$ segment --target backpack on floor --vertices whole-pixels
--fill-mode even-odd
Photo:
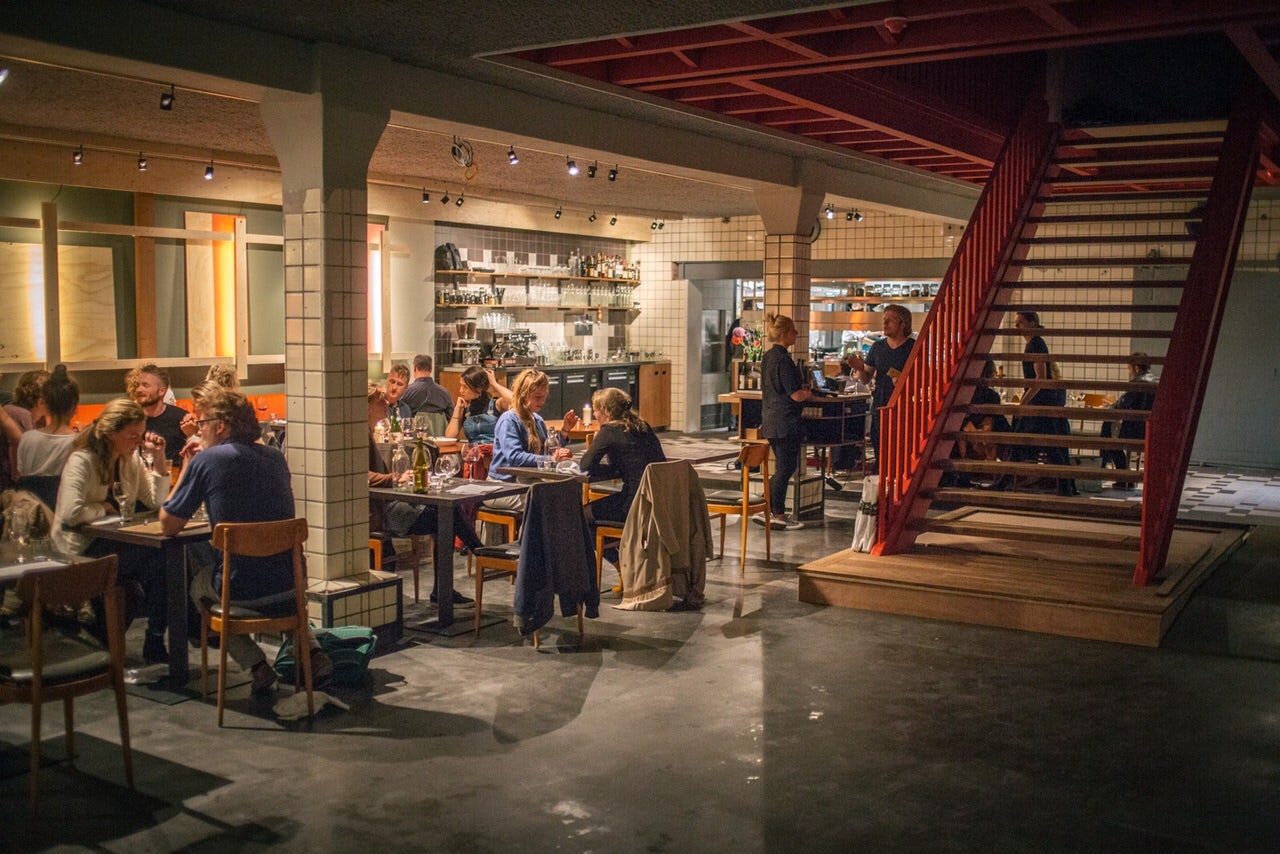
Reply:
[[[318,642],[322,650],[328,654],[333,663],[333,671],[330,684],[339,687],[361,687],[367,678],[368,666],[376,647],[377,637],[370,627],[347,625],[328,628],[311,628],[311,632]],[[292,637],[285,639],[277,653],[274,668],[284,682],[290,682],[295,679],[294,670],[296,663]]]

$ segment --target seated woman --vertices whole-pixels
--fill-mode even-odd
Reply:
[[[544,453],[549,436],[547,427],[540,413],[547,400],[549,389],[549,378],[544,372],[528,368],[518,375],[511,389],[511,408],[499,416],[494,428],[494,451],[488,479],[511,483],[516,479],[513,475],[500,473],[500,469],[506,467],[536,468],[544,460],[559,461],[572,459],[574,453],[562,445],[567,437],[564,432],[556,434],[560,445],[549,453]],[[501,510],[523,510],[526,499],[524,493],[487,500],[483,507]],[[578,422],[577,415],[571,410],[564,415],[563,430],[570,431]]]
[[[59,363],[41,389],[40,396],[46,419],[44,426],[24,433],[17,454],[19,476],[57,477],[61,475],[77,435],[71,424],[77,410],[80,394],[78,384],[69,376],[65,365]]]
[[[148,622],[143,653],[147,664],[168,662],[163,636],[167,627],[165,580],[156,559],[158,552],[150,548],[97,539],[78,528],[119,510],[109,497],[113,482],[125,483],[129,494],[149,509],[158,509],[167,494],[170,472],[163,436],[145,432],[146,416],[140,405],[127,398],[118,398],[107,403],[98,419],[77,437],[64,469],[58,493],[52,536],[56,548],[66,553],[99,556],[115,552],[119,558],[119,584],[126,589],[126,602],[132,593],[135,606],[139,589],[143,595]],[[137,452],[144,445],[154,454],[155,470],[149,472]],[[98,625],[99,629],[105,634],[105,625]]]
[[[409,537],[413,543],[415,560],[420,559],[419,547],[422,537],[435,534],[438,520],[436,508],[399,501],[385,502],[370,501],[370,531],[383,531],[397,537]],[[369,421],[369,460],[368,483],[370,487],[393,487],[397,485],[395,475],[390,473],[373,437],[372,425],[385,415],[387,404],[381,389],[371,384],[368,393]],[[482,545],[470,521],[455,506],[453,519],[455,532],[467,549],[474,550]],[[454,604],[467,604],[474,600],[462,595],[455,587],[453,594]],[[438,602],[438,579],[434,577],[430,601]]]
[[[1151,374],[1149,357],[1143,352],[1133,352],[1128,363],[1129,382],[1149,384],[1149,388],[1130,389],[1122,394],[1110,407],[1117,410],[1149,411],[1153,408],[1157,379]],[[1117,422],[1106,422],[1102,424],[1100,433],[1103,438],[1146,439],[1146,421],[1128,421]],[[1101,462],[1104,468],[1109,463],[1117,470],[1128,470],[1128,452],[1121,449],[1104,449],[1101,453]],[[1115,481],[1112,487],[1119,490],[1133,490],[1133,484],[1126,481]]]
[[[462,437],[468,442],[493,443],[496,424],[499,416],[511,408],[512,392],[497,382],[493,371],[479,366],[470,366],[463,372],[452,415],[444,434],[447,438],[456,439]]]
[[[600,422],[598,435],[581,459],[581,468],[593,479],[622,478],[622,489],[618,492],[590,502],[585,508],[589,521],[625,522],[646,467],[652,462],[665,462],[666,458],[656,434],[633,410],[630,396],[616,387],[597,390],[592,397],[592,407]]]

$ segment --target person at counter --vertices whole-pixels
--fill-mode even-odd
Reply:
[[[792,319],[783,315],[767,314],[765,320],[765,335],[772,346],[764,354],[761,367],[762,417],[759,435],[767,439],[773,451],[777,464],[769,483],[772,527],[795,531],[805,526],[794,515],[787,516],[785,510],[789,483],[799,466],[803,435],[802,419],[803,406],[812,396],[801,371],[788,352],[797,339],[798,331]],[[764,524],[763,516],[754,516],[754,521]]]
[[[449,439],[465,438],[469,443],[493,443],[498,416],[512,408],[512,392],[497,381],[493,370],[477,366],[470,366],[462,374],[459,386],[459,395],[444,434]]]
[[[892,395],[896,380],[904,369],[914,344],[911,313],[902,305],[890,304],[883,311],[882,330],[885,337],[873,343],[865,358],[856,352],[848,358],[851,373],[856,373],[863,382],[874,382],[871,404],[870,444],[875,450],[876,471],[880,460],[880,408],[887,405]]]
[[[399,401],[408,407],[414,415],[425,413],[432,417],[433,423],[431,427],[433,436],[443,434],[446,420],[453,407],[453,403],[450,393],[435,382],[432,375],[434,364],[433,357],[425,354],[419,354],[414,357],[413,364],[414,379],[399,397]]]
[[[125,589],[126,618],[131,617],[141,601],[148,620],[142,656],[147,664],[165,663],[169,660],[163,637],[167,628],[166,587],[155,549],[98,539],[77,529],[119,511],[110,493],[114,482],[126,484],[126,494],[150,509],[159,508],[169,483],[169,466],[164,437],[146,430],[146,414],[137,403],[123,397],[108,402],[97,420],[78,435],[62,473],[51,534],[56,550],[69,554],[82,554],[94,557],[115,553],[119,561],[118,585]],[[155,471],[148,471],[137,452],[144,445],[154,454]],[[95,630],[104,638],[106,629],[101,607],[95,609]]]

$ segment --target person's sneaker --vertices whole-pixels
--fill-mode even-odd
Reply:
[[[782,530],[786,527],[783,519],[777,516],[771,516],[769,522],[770,528],[774,530]],[[757,515],[751,517],[753,522],[762,526],[766,525],[764,515]]]
[[[793,516],[788,516],[783,518],[783,528],[786,530],[798,530],[803,529],[806,527],[804,523]]]
[[[326,684],[332,676],[334,668],[332,660],[328,654],[319,648],[313,648],[310,652],[313,687],[320,687]]]
[[[168,664],[169,656],[163,635],[155,635],[148,633],[145,637],[143,649],[143,658],[146,665],[159,664]]]
[[[274,686],[278,678],[276,673],[269,663],[264,660],[254,666],[251,671],[252,687],[253,692],[258,693],[262,693],[271,690]]]

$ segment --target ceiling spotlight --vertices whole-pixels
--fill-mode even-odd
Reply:
[[[520,162],[518,157],[512,145],[509,149],[507,154],[508,160],[510,165],[516,165]]]
[[[597,214],[593,211],[588,218],[588,222],[594,223],[597,219]]]
[[[854,219],[854,212],[855,211],[851,210],[846,213],[846,221],[851,223]]]
[[[137,161],[137,171],[147,171],[148,162],[147,159],[142,152],[140,152]]]
[[[588,167],[587,172],[587,178],[593,179],[596,177],[597,169],[598,168],[597,163],[592,162],[594,163]]]
[[[83,165],[84,153],[83,146],[81,145],[72,153],[72,163],[77,166]]]
[[[422,203],[425,204],[429,203],[430,199],[430,193],[423,187],[422,196]]]
[[[824,209],[825,216],[828,220],[832,220],[834,217],[834,208],[829,202]]]
[[[175,89],[172,84],[168,92],[161,93],[159,106],[163,111],[171,111],[175,100]]]
[[[562,215],[562,208],[558,207],[553,217],[557,220],[561,219]]]
[[[651,222],[651,230],[657,230],[658,226],[658,222],[656,218]]]
[[[441,204],[449,204],[450,198],[447,189],[444,194],[441,198]]]
[[[611,182],[616,181],[618,174],[618,168],[616,164],[607,174],[607,179]]]
[[[853,213],[853,219],[855,222],[859,222],[863,221],[863,215],[859,211],[855,209]]]
[[[9,75],[9,69],[7,68],[0,67],[0,84],[4,83]]]
[[[662,220],[658,222],[658,230],[660,230],[664,229],[665,225],[665,220]]]
[[[617,216],[615,215],[610,218],[609,225],[611,226],[615,226],[617,222]]]
[[[464,204],[465,198],[465,194],[463,191],[456,200],[455,203],[456,206],[460,207]]]
[[[214,164],[212,158],[210,162],[206,167],[204,174],[204,180],[212,180],[214,176]]]
[[[579,173],[579,169],[574,160],[566,158],[567,169],[569,176],[577,176]]]

